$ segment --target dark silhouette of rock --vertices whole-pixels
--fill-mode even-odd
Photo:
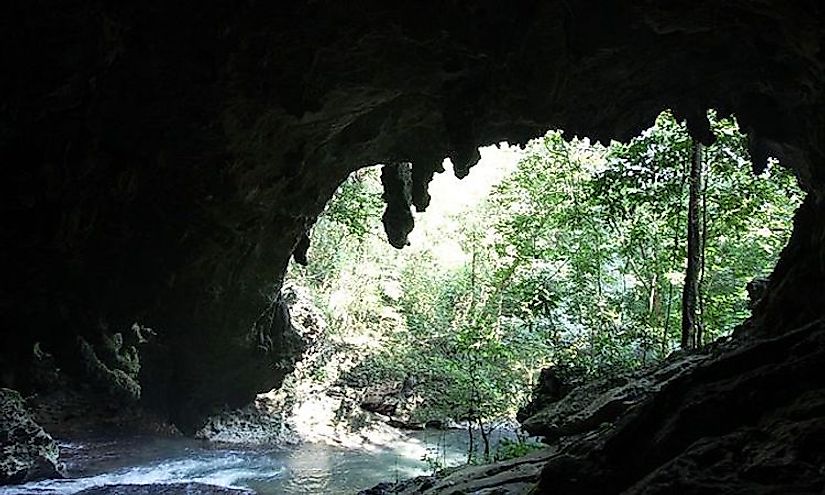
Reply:
[[[769,279],[762,277],[757,277],[748,282],[746,288],[749,299],[748,307],[751,309],[755,308],[756,306],[765,294],[769,283]]]
[[[579,430],[580,435],[544,465],[539,486],[540,493],[555,491],[572,494],[618,493],[821,493],[825,486],[821,471],[825,456],[821,441],[825,426],[824,402],[825,376],[817,371],[825,360],[825,325],[820,321],[776,337],[764,337],[724,347],[717,352],[688,361],[675,373],[666,372],[653,386],[643,385],[642,393],[629,396],[623,410],[589,432]],[[604,403],[622,396],[627,387],[609,390],[599,402]]]
[[[520,423],[524,423],[527,419],[533,416],[546,407],[563,399],[573,388],[582,383],[583,371],[570,367],[564,367],[552,366],[541,370],[538,381],[532,393],[531,401],[519,410],[517,414],[517,419]]]

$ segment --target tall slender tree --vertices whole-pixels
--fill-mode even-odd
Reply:
[[[697,317],[699,290],[699,278],[701,270],[702,256],[701,257],[702,245],[700,222],[700,200],[702,176],[702,144],[694,140],[692,144],[691,163],[689,181],[688,217],[687,226],[687,263],[682,301],[682,314],[681,345],[682,349],[692,349],[697,347],[699,330]]]

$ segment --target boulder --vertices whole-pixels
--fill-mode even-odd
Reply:
[[[628,409],[648,398],[670,382],[693,369],[697,364],[712,358],[713,354],[709,349],[703,352],[688,354],[677,353],[660,364],[640,371],[623,373],[591,381],[572,388],[559,380],[555,373],[548,371],[542,373],[540,383],[532,401],[520,411],[519,418],[523,429],[533,436],[543,436],[548,443],[562,437],[592,431],[604,424],[611,424]]]
[[[435,495],[469,494],[482,495],[529,495],[539,479],[544,464],[558,452],[558,447],[549,447],[521,457],[486,465],[476,465],[442,471],[435,475],[417,477],[396,483],[385,482],[366,490],[362,490],[358,495],[416,495],[420,494]]]
[[[58,461],[59,452],[57,443],[33,419],[21,395],[13,390],[0,388],[0,485],[19,483],[40,479],[63,477],[63,467]]]
[[[522,423],[530,417],[536,414],[545,407],[562,399],[580,382],[583,375],[583,371],[569,367],[552,366],[541,370],[538,381],[532,393],[532,400],[518,411],[517,416],[517,420]]]

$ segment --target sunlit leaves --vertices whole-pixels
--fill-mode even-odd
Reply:
[[[376,178],[379,172],[374,168],[357,171],[351,174],[349,178],[341,185],[323,215],[331,221],[345,227],[349,235],[362,239],[373,230],[375,219],[379,217],[384,204],[381,198],[381,192],[379,184]]]
[[[627,143],[612,143],[606,147],[552,132],[529,143],[516,170],[495,187],[487,201],[442,222],[444,226],[430,241],[433,245],[448,240],[457,252],[456,263],[442,264],[428,247],[398,252],[386,246],[380,235],[380,186],[373,172],[362,172],[347,180],[315,228],[308,267],[295,268],[314,290],[340,332],[373,333],[379,343],[361,366],[369,378],[416,376],[421,418],[509,415],[526,399],[535,370],[554,362],[595,374],[606,374],[663,358],[678,342],[681,291],[685,270],[686,169],[690,159],[690,139],[683,125],[664,112],[652,127]],[[708,340],[729,331],[747,316],[745,284],[755,276],[767,276],[790,233],[790,216],[802,199],[793,175],[773,162],[759,178],[752,175],[745,139],[733,120],[710,117],[717,143],[705,149],[707,185],[703,188],[707,235],[702,291],[702,319]],[[390,295],[381,289],[388,281],[395,288]]]
[[[686,170],[690,160],[691,140],[684,126],[666,112],[657,118],[656,125],[628,143],[613,143],[606,149],[580,140],[564,141],[559,133],[551,133],[531,145],[518,170],[499,187],[493,201],[500,216],[495,226],[500,238],[497,252],[510,263],[519,258],[531,266],[543,261],[559,268],[548,285],[552,288],[553,310],[540,316],[555,318],[557,341],[557,360],[573,359],[595,373],[604,368],[631,366],[664,355],[672,349],[680,315],[679,295],[684,278],[685,248]],[[761,177],[751,175],[746,140],[732,119],[718,119],[712,112],[710,116],[717,143],[706,150],[707,169],[703,203],[707,218],[706,266],[703,279],[703,322],[709,339],[729,331],[746,316],[745,284],[753,277],[767,275],[789,233],[789,220],[801,197],[789,172],[773,166]],[[520,306],[508,300],[507,309],[525,319],[528,312],[512,310]],[[525,295],[520,307],[528,309],[534,296]],[[537,295],[539,286],[527,290]]]

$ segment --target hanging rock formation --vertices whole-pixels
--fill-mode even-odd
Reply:
[[[33,0],[3,4],[0,24],[4,76],[0,80],[0,151],[4,226],[0,243],[0,327],[0,376],[3,385],[28,390],[31,356],[36,342],[68,373],[84,373],[78,337],[99,349],[101,336],[124,332],[136,322],[156,330],[157,344],[140,357],[140,400],[192,432],[213,409],[247,404],[256,393],[278,386],[303,347],[278,293],[289,258],[304,259],[306,232],[349,172],[371,164],[387,164],[387,230],[391,243],[402,247],[412,225],[411,206],[423,211],[429,202],[426,185],[448,156],[458,177],[466,175],[478,158],[478,146],[506,140],[520,144],[553,128],[602,140],[631,138],[666,107],[687,118],[697,139],[708,139],[703,113],[708,107],[735,114],[749,135],[756,170],[772,155],[796,170],[809,195],[796,219],[794,236],[755,311],[750,331],[780,336],[824,316],[825,194],[825,7],[818,1],[691,2],[483,0],[433,2],[223,1],[200,4],[151,0],[132,4]]]

